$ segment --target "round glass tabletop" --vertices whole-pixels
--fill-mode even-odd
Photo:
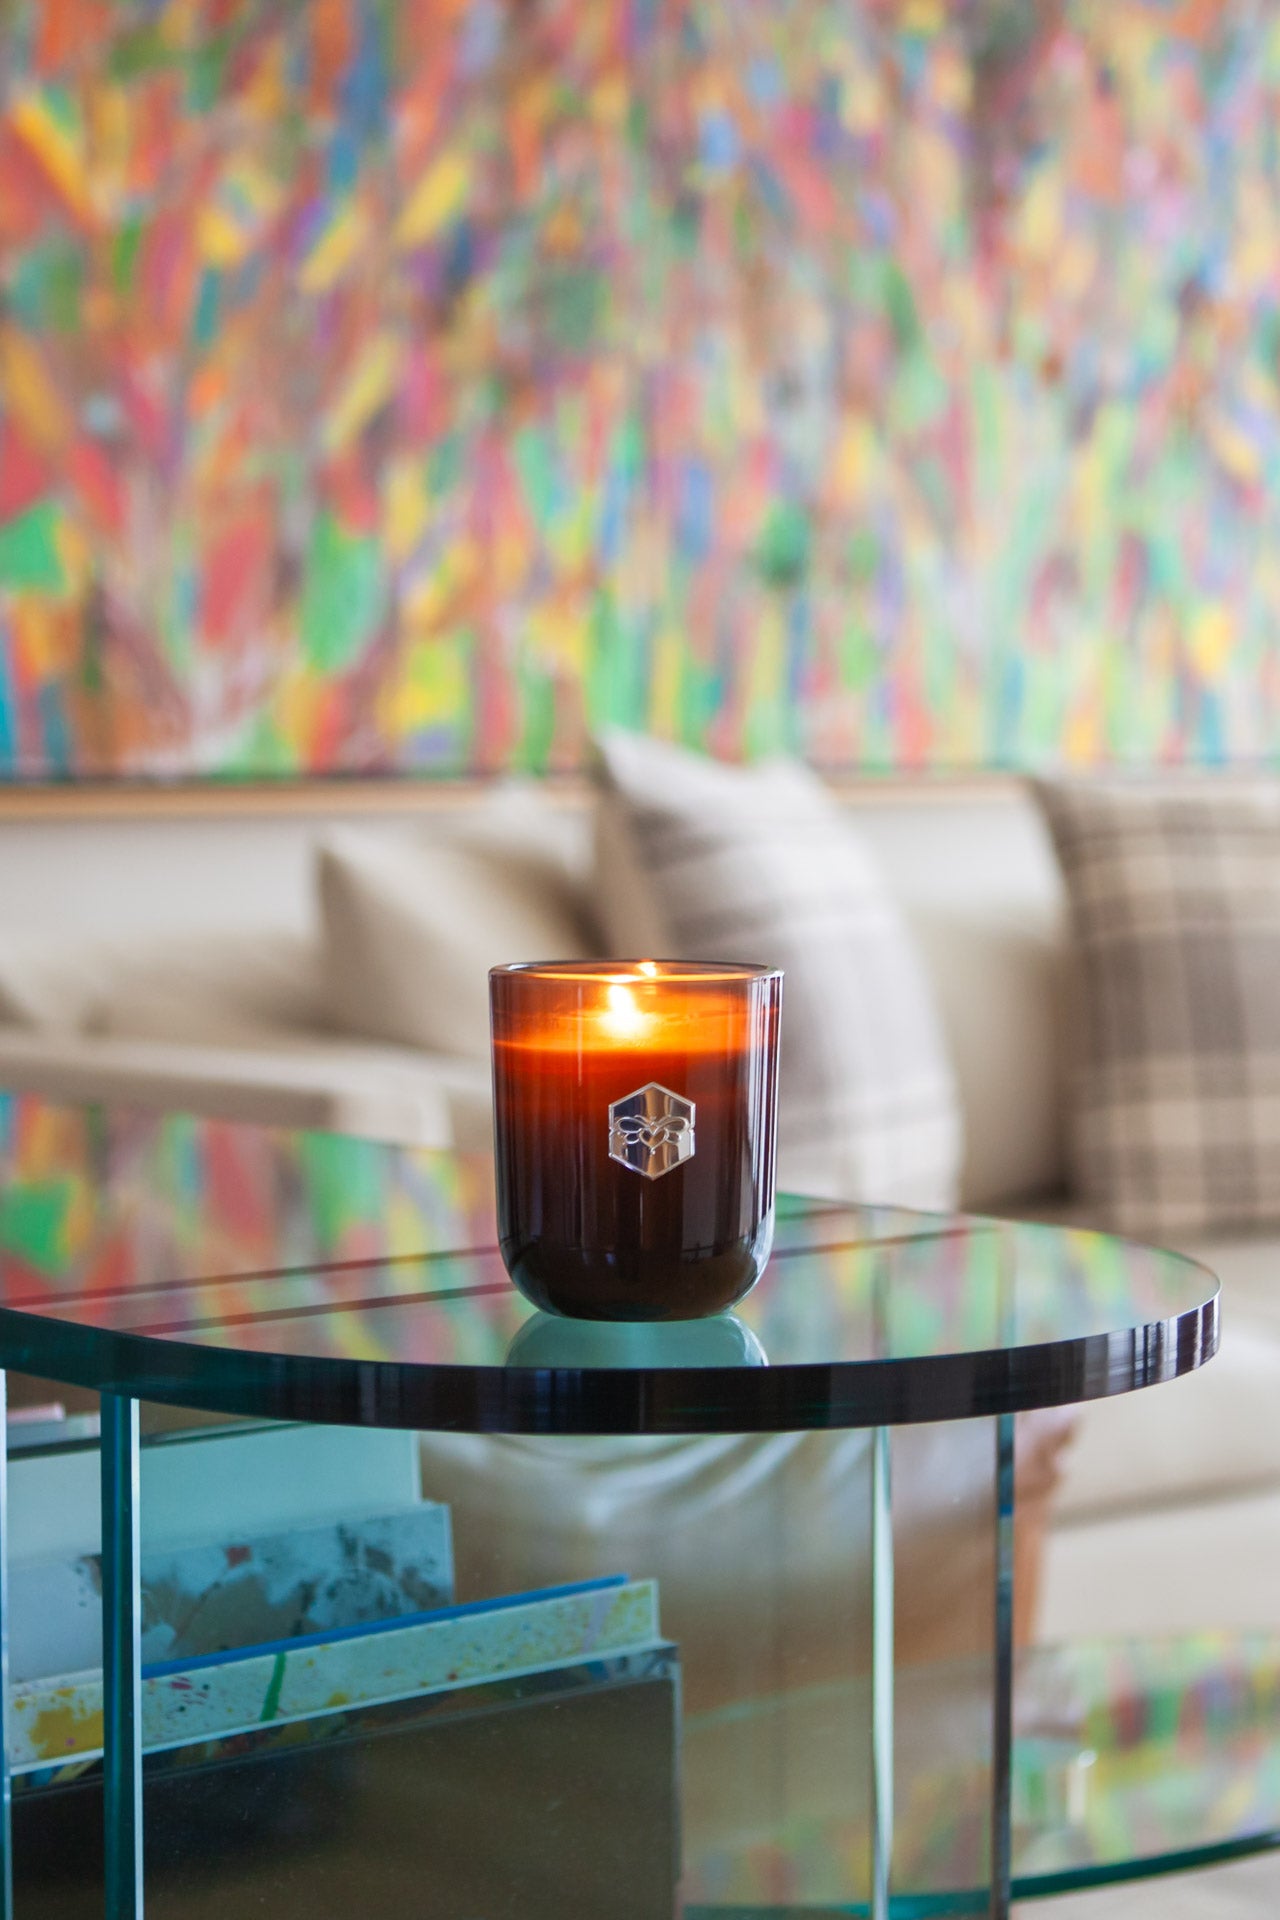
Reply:
[[[1217,1347],[1217,1283],[1194,1261],[1100,1235],[1050,1226],[783,1199],[770,1267],[734,1315],[662,1326],[569,1322],[535,1314],[508,1281],[495,1247],[488,1161],[342,1137],[5,1096],[0,1099],[0,1365],[72,1383],[171,1404],[325,1423],[517,1433],[747,1432],[861,1427],[988,1415],[1097,1398],[1165,1380],[1200,1366]]]

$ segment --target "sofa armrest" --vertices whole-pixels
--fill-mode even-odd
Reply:
[[[169,1041],[39,1033],[0,1027],[0,1087],[68,1102],[105,1102],[192,1112],[208,1117],[269,1125],[320,1129],[429,1147],[473,1147],[488,1139],[488,1072],[469,1063],[332,1040],[265,1036],[262,1045],[191,1045]]]

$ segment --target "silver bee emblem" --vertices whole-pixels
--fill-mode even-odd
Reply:
[[[612,1103],[609,1109],[609,1157],[649,1179],[656,1179],[691,1158],[695,1150],[695,1103],[656,1083],[650,1083]]]

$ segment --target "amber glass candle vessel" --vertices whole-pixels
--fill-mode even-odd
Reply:
[[[502,1257],[517,1288],[538,1307],[572,1317],[626,1320],[688,1319],[725,1310],[750,1290],[768,1258],[773,1233],[778,1041],[782,975],[763,967],[648,961],[511,965],[490,972],[499,1232]]]

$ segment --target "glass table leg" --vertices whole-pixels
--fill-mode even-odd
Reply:
[[[1014,1507],[1015,1418],[1006,1413],[995,1420],[995,1567],[994,1648],[992,1701],[992,1759],[990,1781],[990,1920],[1008,1920],[1011,1898],[1011,1803],[1012,1761]]]
[[[12,1920],[13,1900],[11,1787],[9,1756],[9,1631],[7,1452],[7,1374],[0,1369],[0,1920]]]
[[[871,1650],[871,1865],[870,1920],[888,1920],[893,1830],[894,1706],[894,1575],[890,1469],[890,1431],[886,1428],[875,1429],[871,1462],[872,1645]]]
[[[105,1912],[108,1920],[141,1920],[143,1910],[142,1759],[141,1732],[139,1410],[137,1400],[103,1392],[101,1399],[102,1603],[103,1615]]]

